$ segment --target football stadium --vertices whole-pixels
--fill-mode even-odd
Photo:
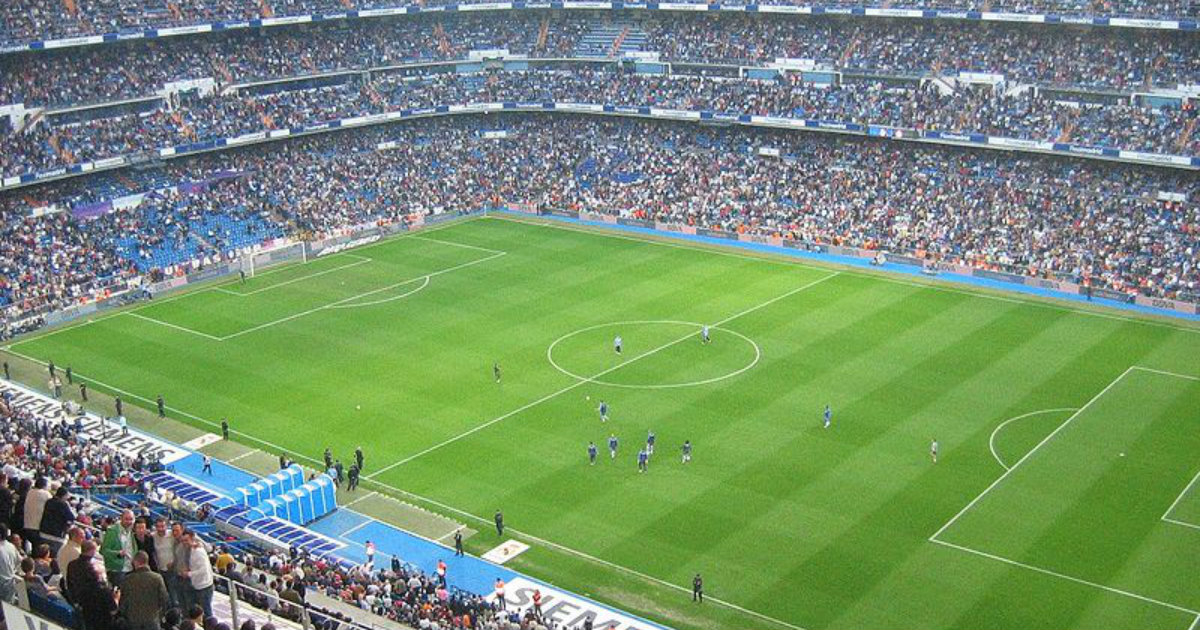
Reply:
[[[563,0],[16,0],[0,4],[0,594],[4,627],[50,630],[814,630],[828,628],[1200,630],[1200,5],[1191,0],[926,0],[724,3]]]

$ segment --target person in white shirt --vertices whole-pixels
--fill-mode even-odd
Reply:
[[[85,537],[83,528],[78,527],[71,527],[67,533],[67,540],[60,549],[55,559],[60,571],[65,574],[67,566],[81,555],[82,544]]]
[[[202,608],[206,617],[212,616],[212,605],[214,578],[212,567],[208,552],[203,543],[192,531],[186,534],[186,540],[191,550],[188,557],[189,565],[185,575],[190,581],[192,592],[193,601]]]
[[[46,503],[53,496],[47,489],[47,481],[45,477],[40,476],[35,480],[33,489],[29,491],[25,501],[23,518],[24,528],[24,538],[35,546],[40,543],[39,529]]]
[[[0,600],[13,604],[17,604],[16,586],[18,579],[18,572],[20,564],[20,556],[15,546],[8,541],[9,531],[7,526],[0,522]]]

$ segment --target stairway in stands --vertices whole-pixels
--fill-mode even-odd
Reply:
[[[623,53],[643,50],[648,38],[646,34],[638,25],[631,23],[605,22],[595,22],[591,27],[580,39],[575,48],[574,52],[576,56],[600,58],[620,57]]]
[[[1174,147],[1177,153],[1182,154],[1187,154],[1189,144],[1194,133],[1200,118],[1194,117],[1188,121],[1184,130],[1181,134]]]

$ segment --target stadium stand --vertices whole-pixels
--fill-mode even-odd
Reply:
[[[94,109],[86,119],[83,112],[5,137],[0,145],[0,170],[7,176],[280,128],[292,128],[345,118],[442,105],[506,101],[550,101],[657,107],[778,116],[994,136],[1159,153],[1200,154],[1200,135],[1194,134],[1195,107],[1153,107],[1120,102],[1079,105],[1038,97],[1030,91],[1012,92],[968,86],[946,91],[937,84],[897,85],[878,80],[822,86],[805,82],[800,77],[750,80],[681,76],[671,77],[581,69],[499,72],[485,74],[385,75],[364,84],[344,79],[333,85],[302,83],[278,84],[222,96],[198,97],[167,111]]]
[[[437,106],[511,102],[612,105],[629,114],[649,107],[847,123],[862,126],[1003,138],[1200,158],[1200,42],[1194,30],[1200,6],[1191,0],[902,0],[886,7],[1186,19],[1187,30],[840,16],[674,15],[664,11],[522,11],[404,16],[222,31],[43,50],[28,43],[54,38],[399,6],[391,0],[25,0],[0,4],[0,44],[25,50],[0,55],[0,177],[63,169],[71,177],[43,183],[19,179],[0,194],[0,339],[30,332],[56,311],[117,296],[145,297],[148,284],[232,261],[276,239],[325,237],[362,225],[407,226],[431,217],[513,206],[537,212],[571,211],[778,239],[803,247],[844,246],[1026,277],[1062,280],[1125,295],[1200,302],[1200,181],[1193,170],[931,144],[745,127],[706,118],[703,124],[560,113],[435,116]],[[69,421],[50,424],[14,408],[0,400],[0,521],[12,527],[8,544],[33,566],[21,576],[0,575],[0,598],[12,600],[6,586],[20,579],[38,612],[67,626],[93,612],[62,591],[65,568],[54,563],[69,523],[72,541],[103,539],[126,511],[177,532],[160,540],[168,550],[194,538],[217,571],[217,590],[251,606],[240,619],[223,603],[204,630],[227,630],[236,622],[330,629],[355,627],[342,613],[306,604],[306,592],[316,592],[391,621],[422,628],[527,628],[532,622],[401,563],[382,568],[350,564],[332,556],[337,543],[301,527],[310,519],[230,501],[150,460],[123,455]],[[428,109],[429,118],[295,137],[239,148],[215,145],[217,139],[320,128],[337,119]],[[173,605],[186,613],[192,586],[161,563]],[[52,508],[60,523],[35,513],[57,488],[69,489]],[[97,162],[116,157],[132,165],[107,171]],[[823,6],[861,9],[859,1],[833,0]],[[196,622],[175,620],[169,630],[194,630]]]
[[[139,194],[148,184],[197,175],[211,176],[207,186],[186,186],[190,193],[146,194],[135,209],[76,219],[70,209],[36,218],[22,197],[5,197],[4,216],[27,216],[19,225],[28,235],[58,228],[65,236],[61,255],[85,256],[104,272],[60,278],[36,238],[28,237],[6,257],[6,266],[21,265],[23,277],[73,281],[48,287],[38,282],[10,285],[9,313],[15,316],[61,305],[152,268],[169,276],[237,253],[238,248],[284,233],[328,234],[350,225],[405,222],[413,215],[464,212],[507,202],[546,210],[577,209],[801,240],[894,251],[1025,275],[1068,278],[1124,293],[1196,300],[1198,287],[1196,260],[1200,221],[1193,199],[1199,186],[1192,173],[940,148],[914,148],[880,140],[851,141],[785,133],[543,116],[412,122],[398,126],[329,134],[256,149],[222,152],[142,172],[146,185],[125,177],[125,194]],[[215,216],[253,226],[238,241],[187,239],[194,229],[170,231],[166,226],[212,224]],[[74,208],[91,208],[104,199],[88,196],[81,185],[69,181],[36,191],[39,197],[82,199]],[[506,138],[489,138],[482,132],[500,125]],[[183,265],[187,251],[200,256]],[[160,213],[174,211],[169,220],[156,219]],[[572,138],[568,144],[545,139]]]
[[[79,616],[88,619],[89,627],[103,627],[87,609],[94,601],[68,588],[65,566],[93,542],[106,552],[110,543],[150,554],[150,569],[161,575],[168,588],[170,604],[158,611],[168,628],[273,627],[335,629],[363,628],[341,612],[308,603],[313,593],[415,628],[469,628],[487,630],[520,628],[526,611],[500,612],[482,598],[450,587],[443,581],[399,560],[383,567],[347,562],[330,555],[333,545],[312,532],[289,525],[285,520],[262,518],[245,526],[248,532],[287,544],[266,546],[255,538],[234,536],[221,524],[234,521],[216,494],[167,471],[154,457],[124,455],[101,436],[84,430],[84,417],[63,413],[54,421],[13,403],[8,390],[0,400],[0,421],[5,427],[0,452],[4,464],[0,479],[0,519],[13,533],[1,544],[31,563],[24,575],[0,576],[0,599],[17,604],[17,580],[26,592],[32,610],[66,627],[75,627]],[[191,624],[189,609],[198,603],[183,568],[199,571],[196,554],[182,551],[193,543],[215,575],[218,594],[208,615]],[[92,563],[101,591],[111,597],[111,587],[129,575],[114,551],[112,558],[98,553]],[[128,534],[120,533],[123,514],[128,514]],[[236,599],[242,606],[231,607],[227,600]]]
[[[40,38],[56,38],[136,31],[159,27],[181,27],[222,21],[234,22],[312,14],[343,14],[349,10],[367,10],[416,5],[425,8],[449,5],[471,5],[476,1],[407,3],[396,0],[279,0],[273,1],[243,0],[158,2],[154,0],[29,0],[20,4],[6,4],[0,13],[0,41],[23,42]],[[896,3],[867,3],[866,6],[895,10],[910,9],[938,10],[959,12],[972,11],[1012,12],[1018,14],[1084,16],[1125,16],[1139,18],[1185,19],[1197,17],[1200,13],[1194,3],[1187,0],[1096,2],[1080,2],[1068,0],[936,0],[907,0]],[[831,0],[817,5],[838,8],[862,8],[864,3],[848,0]],[[765,6],[790,4],[773,1],[758,4]]]

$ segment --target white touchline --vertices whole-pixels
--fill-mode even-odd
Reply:
[[[513,410],[384,467],[365,477],[371,479],[392,469],[408,463],[467,437],[517,414],[598,379],[610,373],[690,339],[695,339],[695,331],[633,357],[583,380],[578,380],[567,386]],[[822,283],[838,275],[840,272],[834,272],[821,278],[712,324],[716,328],[733,320],[754,312],[797,293]]]
[[[642,238],[609,232],[603,228],[577,227],[549,221],[532,221],[522,218],[488,214],[481,218],[538,226],[654,245],[709,253],[715,255],[820,270],[828,270],[828,268],[791,259],[781,259],[778,254],[766,256],[753,256],[711,247],[703,247],[661,240],[670,236],[666,234],[653,238]],[[1052,303],[1008,297],[936,284],[929,284],[907,281],[881,273],[845,269],[842,273],[876,279],[884,282],[960,294],[986,299],[1064,311],[1100,318],[1143,324],[1196,334],[1200,334],[1200,328],[1186,327],[1149,319],[1129,317],[1097,311],[1073,308]]]
[[[1200,627],[1200,614],[1198,614],[1193,622],[1189,627],[1188,630],[1195,630]]]
[[[933,541],[992,490],[1011,474],[1022,463],[1028,459],[1062,430],[1132,371],[1135,367],[1129,366],[1103,389],[1076,411],[1054,430],[1039,442],[1028,452],[1002,474],[931,536],[929,540]]]
[[[690,587],[681,586],[636,570],[522,531],[506,525],[505,531],[538,544],[610,569],[633,576],[639,579],[683,593],[690,594]],[[430,498],[370,479],[369,482],[391,491],[428,504],[470,520],[490,526],[492,521],[488,519]],[[706,594],[705,600],[749,615],[792,630],[806,630],[802,627]]]
[[[935,539],[930,539],[933,543],[1029,570],[1103,590],[1192,615],[1200,615],[1200,611],[1194,610],[1121,589],[1108,586],[1046,569],[968,547]]]
[[[690,589],[641,572],[521,531],[507,526],[508,531],[523,538],[599,565],[684,593],[691,593]],[[468,519],[490,525],[490,520],[432,499],[380,482],[366,479],[370,482],[401,495],[406,496]],[[323,462],[244,432],[232,429],[230,433],[269,447],[276,452],[290,455],[313,464],[319,470],[323,470]],[[806,630],[801,627],[711,596],[705,599],[717,604],[793,630]],[[153,405],[156,401],[107,384],[77,372],[78,377],[129,398]],[[213,427],[220,427],[217,423],[169,405],[165,408],[173,413]],[[12,354],[43,366],[48,363],[9,349]]]
[[[225,461],[231,465],[233,463],[255,454],[262,452],[258,449],[251,449],[251,450],[236,456]]]
[[[366,494],[352,501],[339,507],[347,508],[352,506],[360,502],[378,494],[376,491],[371,491]]]

